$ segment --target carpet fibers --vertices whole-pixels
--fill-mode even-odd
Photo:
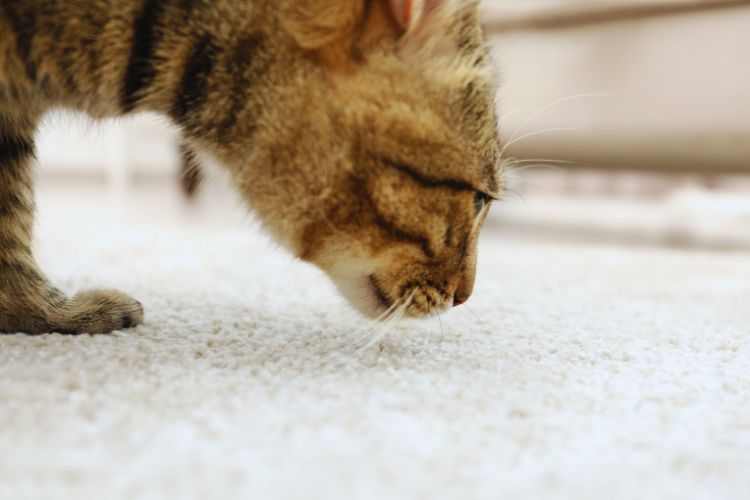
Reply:
[[[458,308],[438,320],[402,324],[364,353],[353,347],[368,324],[351,312],[319,272],[276,252],[250,229],[204,227],[192,230],[111,223],[95,214],[87,226],[71,229],[52,216],[40,231],[39,256],[50,276],[67,291],[94,286],[117,287],[138,297],[146,308],[146,325],[108,336],[0,336],[0,496],[3,500],[137,498],[557,499],[745,499],[750,493],[750,268],[747,254],[516,241],[488,232],[480,248],[480,275],[470,309]]]

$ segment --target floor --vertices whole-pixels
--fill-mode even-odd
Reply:
[[[97,498],[411,498],[744,499],[750,489],[750,272],[747,251],[735,248],[666,246],[647,240],[625,245],[611,239],[567,239],[513,228],[514,214],[535,213],[537,199],[498,205],[480,247],[480,268],[476,292],[469,305],[438,319],[401,324],[367,351],[354,346],[373,326],[351,312],[319,272],[276,251],[224,197],[207,196],[193,206],[168,187],[142,187],[131,193],[104,193],[96,188],[42,186],[38,244],[40,260],[51,277],[67,291],[93,286],[114,286],[137,296],[147,309],[146,324],[136,329],[101,337],[0,336],[0,498],[78,499]],[[586,210],[569,205],[568,218],[597,225],[604,207]]]

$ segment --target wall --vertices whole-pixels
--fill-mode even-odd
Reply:
[[[750,6],[736,8],[557,29],[515,30],[494,33],[491,39],[504,80],[499,100],[503,115],[502,128],[507,139],[550,128],[573,128],[578,130],[550,132],[524,139],[509,148],[509,155],[524,157],[548,157],[573,160],[584,166],[715,171],[750,171]],[[533,110],[567,97],[590,93],[608,95],[567,100],[551,107],[527,123],[527,118]],[[489,11],[488,23],[505,13],[503,5]]]

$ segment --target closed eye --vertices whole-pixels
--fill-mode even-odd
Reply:
[[[490,204],[494,199],[493,197],[485,193],[479,191],[475,193],[474,200],[475,213],[478,215],[482,213],[486,206]]]
[[[386,157],[380,156],[380,158],[385,164],[394,169],[409,177],[426,188],[443,188],[450,189],[454,191],[475,191],[476,187],[465,181],[458,179],[448,179],[444,178],[440,179],[432,178],[422,173],[406,164],[394,161]]]

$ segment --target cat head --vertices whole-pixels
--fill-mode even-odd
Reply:
[[[299,256],[323,269],[358,310],[371,317],[409,301],[407,315],[425,316],[465,302],[472,292],[476,270],[478,235],[492,200],[501,196],[500,145],[494,105],[495,78],[478,17],[477,2],[454,0],[311,0],[306,2],[290,1],[282,4],[282,24],[311,65],[299,79],[298,97],[289,96],[284,105],[292,108],[286,115],[297,124],[293,133],[277,130],[266,139],[278,143],[268,147],[266,161],[298,173],[285,187],[293,190],[283,209],[275,205],[282,195],[269,196],[259,209],[269,228]]]

